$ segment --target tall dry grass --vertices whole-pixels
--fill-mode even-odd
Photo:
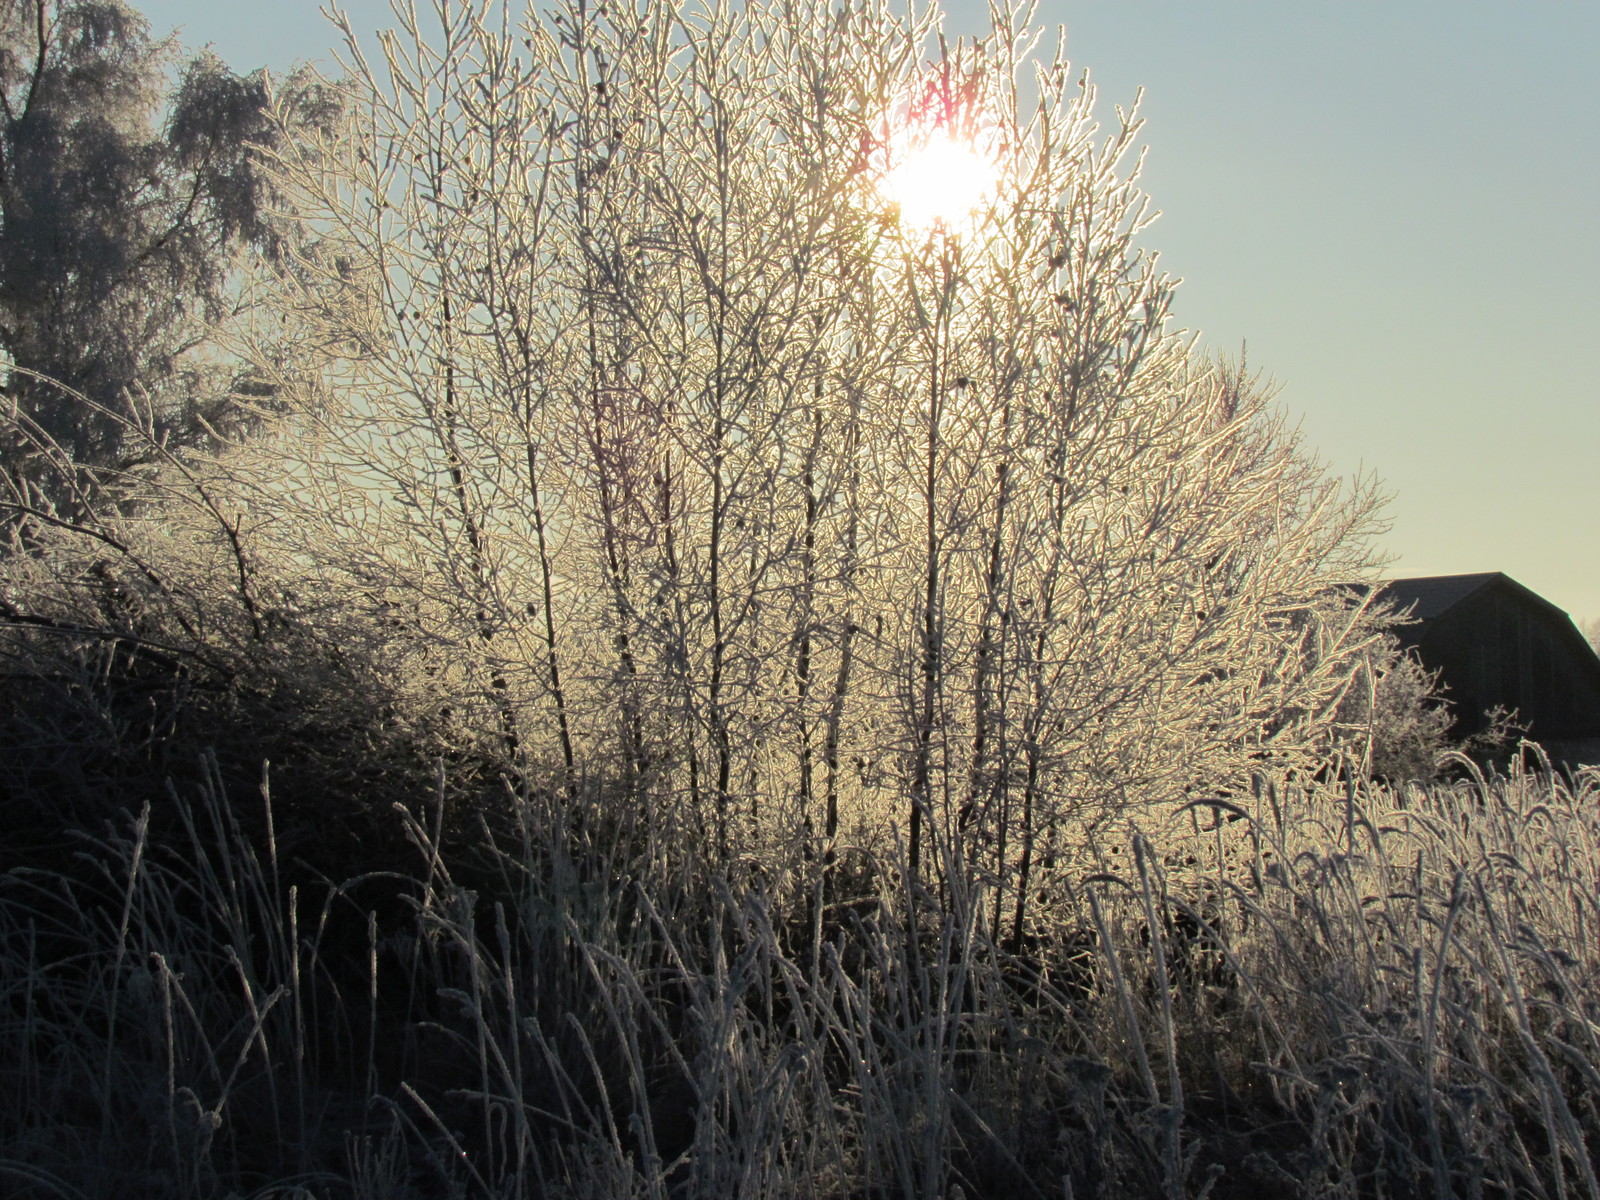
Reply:
[[[1560,777],[1539,767],[1438,788],[1259,783],[1252,795],[1202,802],[1089,847],[1095,859],[1040,905],[1052,923],[1024,946],[994,942],[978,882],[911,906],[898,860],[846,855],[830,878],[803,860],[751,865],[729,879],[596,793],[576,809],[529,788],[505,791],[471,849],[444,849],[444,809],[422,796],[395,812],[416,850],[411,872],[310,886],[290,881],[269,819],[247,834],[216,780],[169,800],[186,834],[156,841],[149,810],[84,840],[78,870],[11,870],[0,881],[0,1087],[0,1171],[15,1196],[1217,1196],[1595,1196],[1600,868],[1600,774]]]

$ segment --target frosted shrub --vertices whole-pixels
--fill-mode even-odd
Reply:
[[[1137,240],[1154,215],[1138,187],[1133,114],[1102,132],[1091,116],[1094,92],[1057,51],[1039,57],[1026,13],[997,8],[992,32],[972,44],[935,40],[938,13],[821,5],[651,5],[567,6],[525,19],[496,5],[441,5],[387,36],[372,62],[350,40],[344,136],[299,143],[278,162],[279,184],[305,218],[286,271],[270,284],[292,339],[320,350],[314,375],[277,381],[302,397],[297,416],[231,460],[262,560],[395,625],[430,693],[444,689],[457,716],[557,789],[596,777],[728,858],[900,828],[916,875],[970,865],[993,883],[993,922],[1023,929],[1029,876],[1063,856],[1068,825],[1239,779],[1249,766],[1310,767],[1328,749],[1336,705],[1376,625],[1327,587],[1366,572],[1372,491],[1342,492],[1298,446],[1249,378],[1207,363],[1169,321],[1173,284]],[[994,173],[975,210],[919,226],[885,181],[908,148],[940,138]]]

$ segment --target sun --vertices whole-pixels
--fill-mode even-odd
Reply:
[[[902,146],[891,150],[889,167],[882,179],[881,189],[886,200],[898,207],[901,223],[919,231],[943,230],[954,234],[968,231],[977,215],[993,198],[999,177],[994,159],[974,142],[938,129],[922,137],[906,137]]]
[[[940,231],[955,237],[970,232],[998,192],[1001,174],[996,130],[985,110],[982,79],[947,62],[931,72],[888,115],[878,157],[878,191],[885,204],[897,211],[902,227],[918,233]]]

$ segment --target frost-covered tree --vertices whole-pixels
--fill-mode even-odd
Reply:
[[[4,401],[13,409],[2,462],[9,482],[7,504],[82,506],[83,494],[144,453],[128,438],[127,417],[173,443],[202,442],[234,418],[230,372],[220,368],[205,331],[237,300],[229,285],[235,256],[242,246],[271,247],[275,236],[267,216],[260,153],[278,133],[268,116],[268,83],[263,73],[238,77],[205,54],[182,65],[175,90],[167,83],[175,47],[150,38],[145,19],[119,0],[3,0],[0,4],[0,353],[17,368],[4,379]],[[61,477],[67,463],[76,468],[76,489]]]
[[[938,38],[938,13],[877,3],[564,3],[547,16],[439,0],[366,59],[352,37],[340,132],[281,143],[274,180],[302,216],[276,284],[291,338],[322,355],[314,374],[275,381],[300,401],[276,431],[217,463],[244,509],[234,532],[286,592],[367,609],[405,650],[416,693],[571,801],[605,794],[642,814],[648,839],[689,831],[724,860],[785,845],[825,863],[843,839],[901,837],[914,873],[955,893],[978,881],[996,934],[1023,935],[1051,871],[1106,814],[1236,786],[1260,766],[1315,769],[1336,733],[1336,709],[1377,626],[1337,585],[1367,573],[1372,490],[1344,490],[1306,453],[1253,382],[1206,359],[1170,320],[1174,287],[1141,240],[1153,213],[1137,185],[1135,117],[1096,126],[1093,88],[1012,9],[996,7],[991,34],[955,45]]]

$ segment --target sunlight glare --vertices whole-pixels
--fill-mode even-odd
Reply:
[[[921,232],[941,229],[955,235],[969,230],[975,214],[991,200],[996,189],[998,171],[995,162],[975,144],[941,129],[918,137],[902,137],[891,152],[890,165],[881,184],[885,199],[899,207],[901,223]]]

